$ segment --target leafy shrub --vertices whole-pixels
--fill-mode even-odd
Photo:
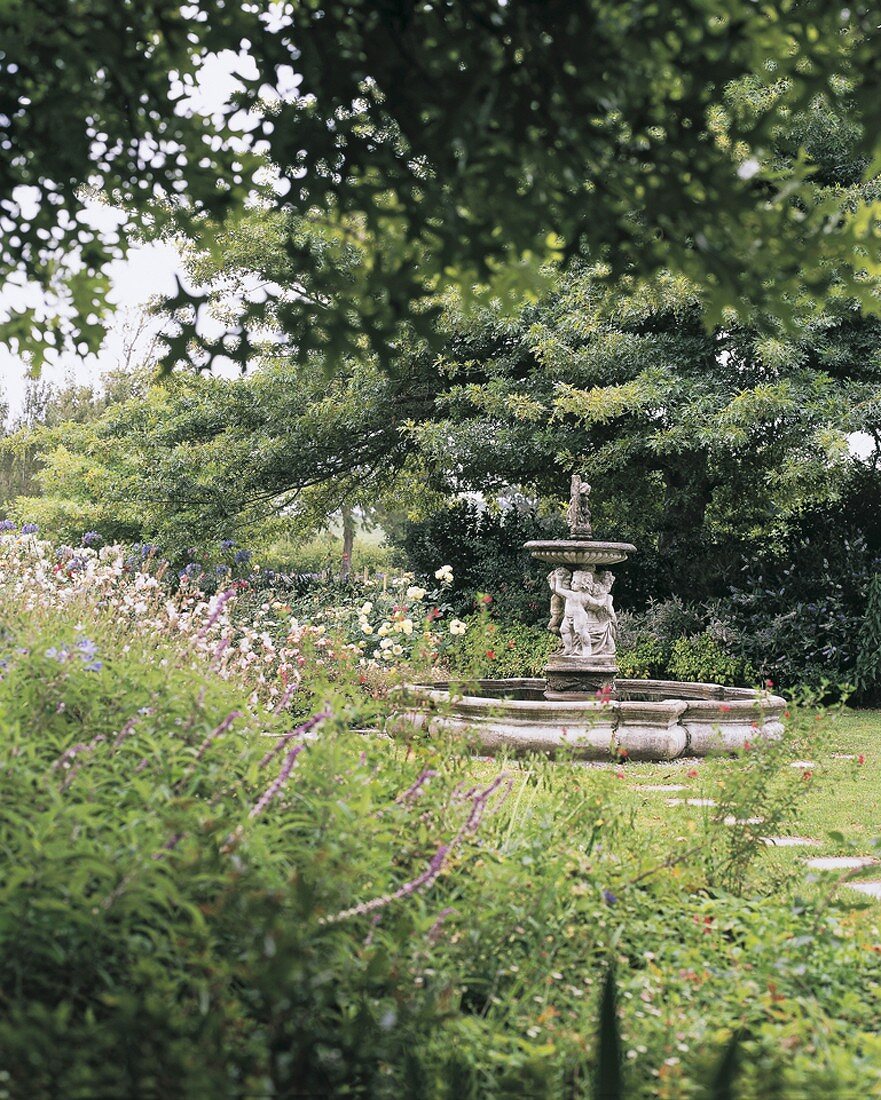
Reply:
[[[669,661],[670,651],[659,639],[648,635],[640,635],[633,639],[627,647],[618,651],[617,658],[619,674],[622,678],[657,679],[669,679]]]
[[[443,651],[443,656],[451,671],[456,674],[483,677],[502,678],[539,677],[550,653],[559,646],[559,639],[541,627],[531,626],[514,620],[507,623],[489,619],[485,616],[474,615],[466,619],[466,633],[450,641]]]
[[[0,608],[0,838],[7,870],[0,885],[1,1083],[11,1097],[240,1096],[484,1097],[584,1095],[593,1074],[598,999],[611,956],[618,959],[624,1095],[703,1095],[732,1030],[744,1034],[741,1096],[761,1096],[768,1080],[779,1080],[781,1095],[873,1095],[881,1085],[881,1043],[871,991],[881,980],[880,958],[857,933],[850,911],[832,902],[811,922],[803,904],[741,888],[745,869],[763,848],[754,832],[713,822],[712,833],[690,847],[638,822],[625,787],[610,770],[574,769],[537,759],[474,764],[461,742],[409,733],[403,742],[364,737],[351,730],[383,715],[304,666],[304,689],[331,703],[331,715],[306,730],[252,700],[247,667],[224,680],[193,661],[190,637],[175,644],[99,606],[108,594],[100,587],[91,602],[78,591],[60,608],[31,604],[27,590],[8,592]],[[781,764],[789,743],[781,740],[728,763],[714,794],[722,812],[758,812],[773,822],[791,809],[802,778]]]
[[[743,661],[726,653],[716,638],[708,631],[698,635],[676,639],[672,648],[668,664],[669,671],[673,679],[734,685],[749,682],[752,678]]]
[[[458,597],[457,612],[463,615],[472,610],[478,593],[491,593],[500,619],[515,618],[531,625],[540,625],[546,618],[549,599],[545,570],[531,559],[522,546],[528,540],[562,536],[562,524],[542,519],[528,509],[509,507],[495,513],[470,501],[460,500],[447,510],[408,524],[397,538],[409,566],[418,576],[430,577],[441,564],[450,564],[455,575]]]

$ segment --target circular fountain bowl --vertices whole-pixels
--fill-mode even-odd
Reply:
[[[569,540],[536,540],[525,543],[525,547],[534,559],[551,564],[577,567],[610,565],[625,561],[629,555],[637,550],[632,544],[624,543],[571,539]]]
[[[740,749],[748,742],[781,735],[785,699],[759,690],[698,683],[616,679],[616,697],[606,702],[597,699],[545,700],[543,679],[504,679],[455,684],[446,681],[406,687],[398,716],[405,724],[433,732],[455,732],[471,738],[477,752],[487,754],[503,751],[519,753],[542,752],[552,756],[562,750],[574,759],[595,760],[670,760],[683,756],[701,756]]]

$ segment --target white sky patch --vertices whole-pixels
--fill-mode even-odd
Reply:
[[[109,299],[117,308],[117,315],[97,354],[83,355],[71,350],[60,355],[51,353],[39,376],[55,385],[69,381],[100,386],[101,375],[122,363],[130,339],[133,320],[154,297],[174,293],[176,276],[186,283],[180,256],[172,245],[159,242],[132,247],[125,259],[113,262],[108,270],[113,284]],[[236,74],[252,78],[257,74],[253,61],[246,53],[223,52],[206,57],[181,107],[211,116],[220,112],[233,93],[243,87]],[[29,371],[27,363],[7,347],[0,345],[0,398],[10,405],[10,420],[21,412]],[[38,288],[11,281],[0,287],[0,316],[7,316],[10,311],[30,306],[39,310],[52,306]],[[99,202],[89,203],[80,220],[99,229],[113,230],[124,220],[120,211]],[[266,99],[295,97],[300,78],[291,70],[280,69],[278,89],[264,88]],[[201,312],[200,331],[207,336],[219,336],[226,330]],[[158,328],[159,321],[149,324],[138,340],[146,350]],[[21,188],[15,197],[25,209],[34,201],[32,189]],[[237,365],[219,362],[214,373],[234,376],[239,373]],[[251,128],[246,114],[241,111],[236,117],[243,131]]]

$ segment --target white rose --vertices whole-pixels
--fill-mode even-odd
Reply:
[[[367,600],[362,606],[359,611],[359,615],[364,616],[368,615],[369,613],[373,611],[373,603]]]
[[[415,601],[418,601],[423,599],[427,593],[427,589],[414,585],[409,587],[406,592],[406,597]]]
[[[453,619],[449,624],[449,632],[453,635],[464,635],[467,629],[466,623],[458,619]]]
[[[409,617],[400,622],[400,628],[401,632],[408,636],[412,635],[413,631],[413,623]]]

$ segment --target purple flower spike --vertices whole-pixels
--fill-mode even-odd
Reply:
[[[249,813],[249,818],[255,818],[261,815],[273,800],[280,794],[292,771],[297,758],[306,745],[300,743],[290,750],[285,757],[277,778],[265,791],[259,800],[251,809]]]

